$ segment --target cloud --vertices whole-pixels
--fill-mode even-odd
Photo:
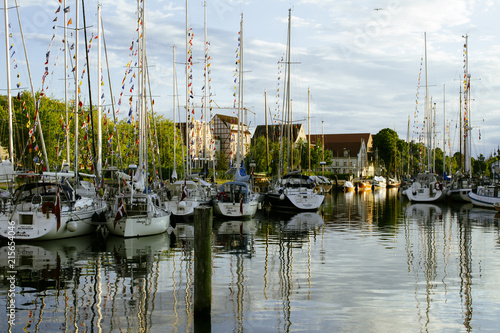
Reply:
[[[472,74],[473,118],[476,133],[481,130],[481,142],[477,145],[484,154],[497,144],[496,109],[497,101],[496,92],[500,86],[500,45],[498,37],[498,5],[492,0],[453,0],[415,2],[392,0],[377,2],[301,0],[292,5],[292,94],[295,119],[305,118],[307,110],[307,88],[311,90],[314,119],[311,123],[314,131],[321,131],[321,119],[330,124],[327,128],[333,133],[354,132],[377,132],[385,127],[396,128],[402,138],[406,138],[408,115],[413,116],[419,74],[421,78],[419,100],[424,100],[424,75],[419,68],[424,52],[424,32],[427,32],[427,43],[429,90],[438,107],[438,113],[442,111],[443,84],[446,84],[447,113],[451,119],[457,119],[460,78],[463,74],[463,35],[469,34],[469,67]],[[255,1],[217,0],[207,3],[208,32],[213,98],[222,107],[229,107],[233,104],[235,57],[241,12],[244,16],[244,67],[245,105],[255,112],[254,124],[264,124],[264,89],[268,96],[268,107],[282,102],[284,72],[280,74],[278,62],[286,50],[289,2],[283,1]],[[177,73],[181,104],[184,100],[185,24],[185,4],[168,0],[146,3],[146,25],[148,62],[156,108],[167,115],[171,114],[172,96],[172,45],[177,47]],[[137,3],[128,1],[103,2],[102,10],[114,92],[118,94],[125,67],[130,58],[129,49],[132,41],[137,39]],[[25,29],[35,83],[40,81],[43,70],[43,56],[50,42],[54,12],[57,8],[31,1],[22,3],[20,9]],[[196,103],[200,104],[203,81],[204,24],[203,6],[199,3],[189,3],[189,24],[195,35],[193,50],[195,62],[193,76]],[[86,2],[87,25],[96,28],[96,0]],[[221,109],[215,111],[223,113],[232,111]],[[62,35],[61,29],[57,29],[58,37]]]

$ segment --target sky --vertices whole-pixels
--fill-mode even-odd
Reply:
[[[394,129],[402,140],[418,140],[425,110],[424,32],[427,40],[427,70],[429,97],[436,106],[436,144],[442,148],[444,131],[446,153],[458,151],[460,94],[464,72],[464,36],[468,35],[468,61],[471,78],[471,98],[468,115],[472,126],[472,156],[490,156],[500,145],[500,116],[497,91],[500,87],[500,2],[489,0],[425,0],[419,1],[387,0],[343,1],[313,0],[291,1],[269,0],[206,0],[206,22],[210,61],[210,88],[215,113],[234,115],[235,75],[240,22],[243,15],[243,104],[249,110],[248,121],[251,130],[265,123],[265,106],[267,101],[269,125],[282,116],[284,69],[279,61],[286,53],[288,13],[291,8],[291,92],[293,120],[303,124],[308,133],[308,109],[310,113],[310,134],[367,133],[376,134],[384,128]],[[186,1],[144,0],[148,68],[155,113],[173,119],[173,45],[176,49],[177,100],[183,108],[185,104]],[[43,85],[47,94],[64,100],[63,23],[62,9],[56,14],[60,1],[17,0],[35,90],[41,90],[47,51],[50,51],[49,73]],[[97,35],[97,3],[101,4],[111,83],[116,104],[121,92],[127,64],[131,59],[131,43],[137,39],[137,2],[130,0],[101,1],[85,0],[87,35]],[[194,104],[201,105],[204,84],[204,7],[202,1],[189,1],[188,6],[188,26],[193,32],[193,80]],[[25,89],[30,88],[14,0],[8,0],[11,54],[11,87],[15,90],[18,80]],[[89,53],[93,96],[97,96],[98,75],[97,64],[97,43],[95,38]],[[5,44],[1,51],[0,88],[2,95],[7,93]],[[126,118],[130,84],[131,74],[126,77],[122,105],[117,117]],[[110,97],[107,70],[104,66],[103,86],[105,107],[109,109]],[[68,28],[75,28],[76,3],[68,0],[67,20],[73,19]],[[84,43],[83,30],[79,30],[80,48],[79,77],[83,71]],[[87,82],[85,77],[82,92],[84,102],[88,103]],[[74,80],[68,84],[70,95],[75,91]],[[194,119],[201,119],[201,109],[196,108]],[[83,23],[80,1],[80,28]],[[2,41],[6,38],[2,21]],[[69,36],[67,41],[74,44],[74,37]],[[13,59],[19,66],[14,70]],[[186,120],[182,111],[181,122]]]

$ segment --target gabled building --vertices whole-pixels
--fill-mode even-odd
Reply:
[[[213,119],[213,132],[216,148],[224,153],[227,159],[231,164],[236,162],[237,155],[238,131],[238,117],[216,114]],[[242,158],[247,154],[250,148],[251,140],[251,134],[246,124],[242,124],[242,135],[243,145]]]
[[[295,144],[299,142],[301,139],[305,142],[307,142],[307,138],[305,132],[303,124],[295,124],[291,125],[267,125],[268,130],[269,140],[271,142],[275,141],[279,141],[281,134],[282,130],[284,136],[291,131],[292,142]],[[266,125],[258,125],[253,135],[252,142],[254,142],[261,136],[266,136]]]
[[[371,153],[373,141],[371,133],[350,133],[348,134],[317,134],[311,135],[311,144],[321,144],[324,137],[324,150],[329,150],[332,154],[332,161],[326,161],[325,171],[330,171],[334,174],[345,174],[349,173],[354,174],[355,177],[374,176],[374,168],[371,162]]]
[[[213,135],[210,129],[210,124],[204,123],[198,120],[195,120],[189,123],[189,142],[190,140],[189,148],[191,163],[192,168],[202,168],[205,157],[204,155],[206,146],[207,151],[207,155],[206,159],[211,162],[213,158],[209,150],[213,149]],[[180,131],[181,137],[177,139],[186,142],[186,122],[182,123],[178,123],[177,125]]]

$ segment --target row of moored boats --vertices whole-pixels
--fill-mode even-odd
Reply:
[[[82,174],[76,175],[73,171],[45,172],[39,174],[14,172],[11,163],[7,160],[0,165],[0,177],[9,184],[11,188],[1,191],[0,224],[0,236],[14,240],[44,240],[65,238],[85,235],[104,227],[112,234],[124,237],[135,237],[159,234],[175,228],[176,222],[192,222],[196,207],[203,205],[212,205],[215,215],[230,219],[252,218],[259,208],[301,211],[316,211],[324,201],[324,194],[331,189],[331,185],[324,179],[307,176],[299,172],[293,172],[285,175],[277,182],[265,189],[255,186],[252,178],[242,169],[238,169],[234,180],[219,184],[212,184],[198,177],[175,181],[167,185],[147,178],[144,171],[136,166],[130,166],[129,173],[108,169],[106,181],[98,182],[81,180]]]

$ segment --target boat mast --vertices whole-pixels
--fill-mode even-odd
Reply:
[[[78,30],[79,20],[79,0],[76,1],[75,20],[75,76],[75,101],[74,105],[75,119],[74,158],[75,183],[76,187],[78,183],[79,158],[78,139],[79,120],[78,122],[79,93],[78,78],[79,55],[78,57],[79,32]]]
[[[310,88],[308,88],[308,174],[310,177],[311,173],[311,159],[310,144],[311,140],[310,133]]]
[[[204,0],[204,42],[205,46],[204,63],[205,67],[204,78],[204,101],[203,105],[204,107],[204,111],[203,122],[200,123],[203,127],[203,170],[205,170],[205,164],[208,163],[207,154],[207,146],[206,142],[207,138],[207,104],[208,104],[207,100],[208,78],[208,57],[207,24],[207,16],[206,10],[207,4]]]
[[[470,105],[470,79],[471,75],[468,70],[468,34],[462,37],[465,38],[465,59],[464,82],[465,85],[464,90],[464,132],[465,140],[464,142],[465,146],[464,150],[465,154],[465,172],[472,178],[471,155],[471,134],[472,126],[471,128]]]
[[[189,55],[190,57],[189,50],[189,40],[188,17],[188,0],[186,0],[186,31],[186,53],[185,51],[186,61],[185,71],[186,79],[186,122],[185,126],[186,144],[186,172],[185,176],[187,179],[187,174],[190,174],[190,151],[189,147],[190,143],[189,136],[189,123],[188,125],[189,119]]]
[[[69,127],[69,122],[68,99],[68,85],[67,80],[68,74],[67,76],[68,60],[68,52],[67,45],[68,47],[67,32],[67,12],[68,11],[64,10],[64,40],[64,68],[65,98],[65,121],[66,127],[65,131],[66,137],[66,160],[69,165],[70,161],[70,148]],[[63,5],[66,9],[66,0],[64,0],[64,4]]]
[[[446,135],[446,122],[445,97],[445,83],[443,83],[443,176],[446,169],[446,156],[445,152],[446,146],[445,147]]]
[[[407,173],[409,176],[410,172],[410,166],[412,158],[411,159],[410,152],[410,140],[409,142],[410,134],[410,116],[408,116],[407,133],[407,137],[406,142],[408,143],[407,148],[408,146],[407,153]]]
[[[20,33],[22,38],[23,46],[26,62],[27,68],[30,84],[31,92],[34,105],[36,105],[36,98],[30,68],[27,51],[26,50],[26,46],[22,27],[17,0],[15,2],[16,10],[20,29]],[[35,121],[37,122],[38,129],[40,133],[40,138],[44,160],[46,165],[47,171],[50,171],[49,165],[46,148],[41,124],[38,113],[36,113],[36,117]]]
[[[266,140],[266,176],[269,170],[269,153],[268,134],[268,128],[267,109],[267,93],[265,89],[264,93],[265,101],[265,122]]]
[[[424,41],[425,47],[424,45],[425,59],[425,82],[426,92],[425,109],[425,113],[427,121],[426,127],[427,135],[427,171],[430,171],[431,161],[431,151],[430,153],[431,145],[431,132],[430,127],[431,119],[429,104],[429,93],[428,82],[427,59],[427,51],[426,32],[424,32]]]
[[[9,42],[9,34],[8,7],[7,0],[4,0],[5,29],[5,34],[6,56],[7,81],[7,95],[8,95],[7,99],[9,120],[9,157],[14,166],[14,157],[13,134],[13,120],[12,104],[10,72],[10,65]]]
[[[176,110],[176,105],[175,101],[176,95],[176,66],[175,57],[176,59],[175,52],[175,45],[173,45],[173,126],[173,170],[171,178],[173,179],[177,179],[176,164],[176,118],[175,114]]]
[[[463,141],[462,128],[463,130],[462,121],[462,86],[463,80],[460,86],[460,97],[459,116],[459,145],[460,145],[459,149],[460,155],[459,165],[459,169],[463,174],[464,170],[464,160],[462,152],[463,144],[464,139]]]
[[[124,171],[123,170],[123,163],[120,144],[120,141],[116,124],[117,123],[114,103],[113,100],[113,93],[112,89],[110,72],[109,67],[109,63],[107,55],[107,48],[106,46],[104,30],[103,29],[102,34],[103,42],[106,61],[107,71],[108,77],[108,81],[110,92],[112,102],[111,105],[113,116],[113,121],[115,125],[114,127],[114,131],[116,136],[117,144],[117,151],[119,159],[120,165],[120,170]],[[100,19],[101,23],[101,27],[103,26],[103,22],[102,17]]]
[[[288,126],[287,130],[288,134],[287,147],[287,171],[291,171],[290,158],[290,153],[292,137],[292,124],[290,120],[290,77],[291,61],[290,57],[291,49],[291,7],[289,10],[288,24],[287,43],[287,50],[286,59],[287,71],[286,69],[287,76],[286,99],[286,108],[285,106],[286,113],[285,120],[285,124],[287,124],[286,119],[288,119]]]
[[[242,130],[243,96],[243,14],[242,12],[240,23],[240,57],[238,73],[239,80],[238,107],[238,117],[237,152],[236,157],[237,155],[237,160],[236,165],[238,169],[241,165],[242,149]]]
[[[139,111],[139,167],[142,171],[147,170],[146,164],[147,166],[146,155],[144,154],[145,140],[144,134],[145,132],[145,104],[144,100],[145,98],[144,89],[145,85],[144,80],[145,80],[144,61],[144,48],[145,44],[144,27],[144,0],[142,3],[142,9],[140,4],[141,0],[138,0],[139,26],[138,32],[139,44],[138,50],[139,78],[139,105],[138,103]]]
[[[98,56],[98,70],[97,81],[98,91],[97,96],[98,102],[97,117],[98,115],[97,124],[97,130],[98,142],[97,146],[98,150],[97,155],[97,174],[99,179],[101,177],[102,167],[102,131],[101,127],[102,117],[101,94],[101,79],[102,75],[101,52],[101,4],[98,4],[98,9],[97,18],[98,22],[97,29]]]

